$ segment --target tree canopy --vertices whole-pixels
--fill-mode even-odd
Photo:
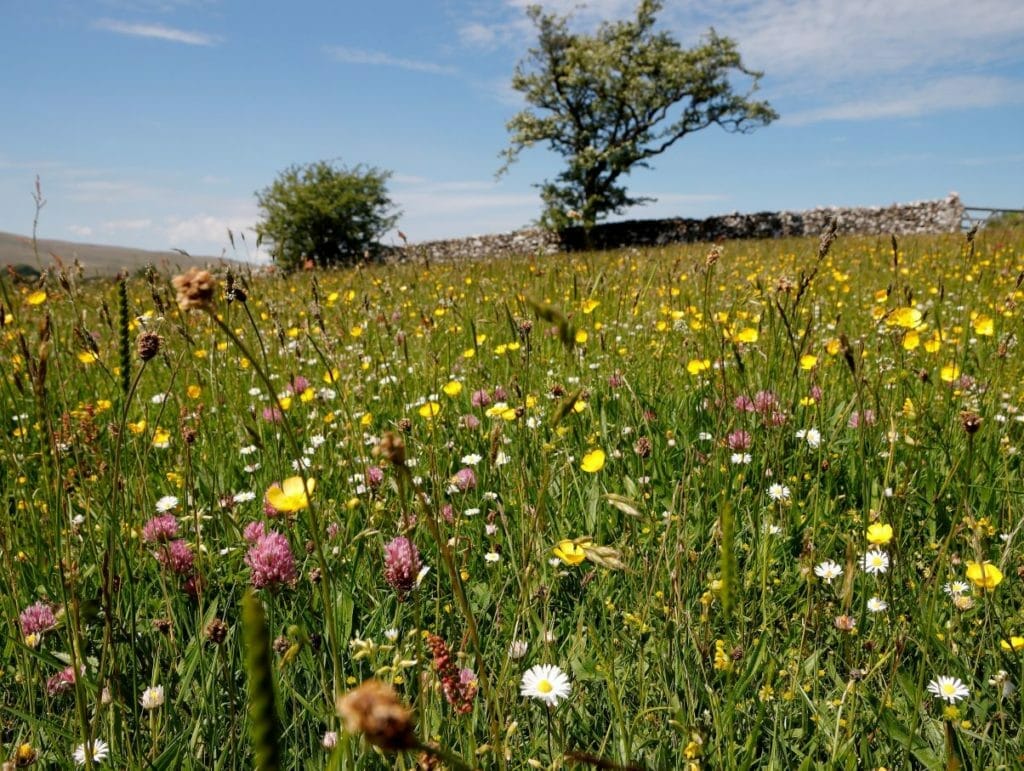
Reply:
[[[257,234],[270,245],[275,262],[286,268],[295,268],[310,260],[319,267],[351,264],[374,254],[379,247],[378,240],[398,220],[385,186],[390,173],[361,166],[347,168],[321,161],[305,165],[294,165],[284,170],[271,185],[256,194],[263,218],[256,228]]]
[[[684,49],[668,32],[655,30],[661,0],[640,0],[634,19],[602,23],[592,35],[569,30],[569,17],[546,13],[538,5],[527,9],[537,31],[538,43],[516,67],[511,86],[523,95],[529,105],[506,124],[511,136],[502,171],[515,161],[522,150],[541,143],[565,158],[566,167],[554,180],[540,185],[545,206],[542,222],[557,229],[572,224],[593,225],[597,220],[649,199],[630,197],[621,178],[663,152],[687,135],[716,124],[731,132],[746,133],[779,117],[767,102],[753,99],[762,73],[745,68],[735,42],[710,30],[694,48]],[[738,75],[749,82],[745,93],[735,91],[730,78]]]

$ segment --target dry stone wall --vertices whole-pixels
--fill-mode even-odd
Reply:
[[[632,246],[659,246],[684,242],[710,242],[726,239],[770,238],[820,234],[832,219],[836,219],[839,233],[869,235],[957,232],[961,227],[965,208],[956,193],[944,199],[878,207],[823,207],[801,212],[766,212],[750,214],[733,214],[700,219],[635,220],[596,225],[590,232],[589,248],[604,249]],[[521,230],[512,233],[420,243],[395,250],[393,256],[402,259],[436,262],[484,259],[580,250],[587,246],[583,228],[571,228],[557,235],[540,229]]]

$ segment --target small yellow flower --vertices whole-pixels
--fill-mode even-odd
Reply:
[[[975,334],[982,336],[994,336],[994,323],[992,318],[986,315],[979,315],[974,319],[972,324]]]
[[[199,398],[202,392],[201,387],[193,384],[188,386],[187,390],[187,394],[189,398],[194,400]]]
[[[582,312],[585,314],[590,314],[600,305],[600,301],[589,299],[582,303]]]
[[[810,354],[806,354],[800,357],[799,365],[801,369],[807,371],[813,369],[817,363],[818,357]]]
[[[737,342],[744,343],[753,343],[757,342],[759,338],[759,334],[757,329],[752,327],[747,327],[735,334],[733,339]]]
[[[920,326],[922,321],[922,315],[920,311],[915,308],[906,307],[897,309],[890,315],[887,323],[891,326],[895,326],[906,329],[914,329]]]
[[[571,540],[562,540],[553,548],[553,555],[569,565],[576,565],[584,561],[586,557],[585,547],[589,542],[578,544]]]
[[[328,384],[333,384],[338,382],[340,377],[340,370],[337,368],[333,368],[326,372],[323,377],[323,381]]]
[[[710,369],[711,363],[709,359],[691,359],[688,363],[686,367],[688,374],[695,376],[709,369]]]
[[[920,344],[920,336],[918,332],[913,330],[908,330],[905,334],[902,343],[903,350],[911,351],[916,349]]]
[[[37,290],[27,296],[26,301],[29,305],[35,306],[44,303],[47,299],[47,293],[43,290]]]
[[[439,413],[441,408],[439,403],[431,401],[424,404],[419,408],[418,412],[420,416],[428,420],[436,417]]]
[[[88,365],[93,363],[98,360],[98,356],[91,351],[82,351],[77,354],[78,360],[83,364]]]
[[[893,536],[893,530],[891,525],[877,522],[870,525],[867,529],[866,535],[868,542],[874,545],[885,545],[889,543]]]
[[[153,447],[163,449],[169,447],[170,441],[170,432],[161,428],[157,428],[154,432],[152,442]]]
[[[998,586],[1003,581],[1003,574],[996,566],[987,561],[980,563],[973,561],[967,561],[966,577],[977,587],[989,590]]]
[[[1000,645],[1003,650],[1014,652],[1024,649],[1024,637],[1014,635],[1007,639],[1000,640]]]
[[[576,332],[575,336],[575,340],[576,344],[581,345],[586,343],[589,338],[589,336],[586,330],[581,329]]]
[[[582,470],[588,473],[598,473],[605,465],[606,456],[603,450],[598,448],[592,450],[585,455],[582,460],[580,466]]]
[[[463,391],[463,384],[459,381],[455,380],[451,380],[443,386],[442,390],[449,397],[456,397]]]
[[[313,477],[304,481],[302,477],[295,476],[286,479],[279,485],[271,485],[266,494],[267,502],[275,509],[281,512],[294,512],[308,508],[309,503],[306,490],[311,494],[315,488],[316,481]]]
[[[940,369],[940,377],[943,382],[950,383],[954,382],[960,376],[960,368],[954,363],[948,363]]]

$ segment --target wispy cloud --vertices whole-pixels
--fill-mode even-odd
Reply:
[[[128,36],[154,39],[195,46],[213,46],[222,41],[219,36],[198,32],[179,29],[161,24],[133,23],[109,19],[100,19],[93,24],[96,28],[115,33]]]
[[[1019,68],[1024,61],[1024,3],[1016,0],[862,0],[853,3],[834,0],[681,0],[666,4],[658,22],[686,46],[697,42],[697,35],[710,27],[737,40],[746,65],[766,71],[762,94],[777,106],[789,106],[790,123],[806,123],[855,117],[862,120],[922,115],[947,110],[1017,103],[1016,89],[995,81],[1008,65]],[[536,37],[525,15],[525,7],[535,0],[506,0],[499,6],[492,6],[486,15],[479,10],[458,25],[460,40],[467,48],[492,49],[500,46],[521,53]],[[629,19],[634,13],[636,0],[541,0],[546,11],[573,14],[576,26],[593,27],[602,19]],[[954,98],[950,89],[970,77],[978,78],[983,91]],[[877,93],[889,94],[893,81],[902,84],[904,93],[879,99]],[[802,111],[792,116],[793,105]]]
[[[323,51],[335,61],[352,64],[394,67],[419,72],[442,75],[452,75],[457,73],[456,68],[429,61],[403,58],[394,56],[385,52],[367,50],[342,46],[326,46]]]
[[[886,118],[910,118],[957,109],[993,107],[999,105],[1024,103],[1024,82],[997,77],[963,76],[941,79],[918,88],[907,87],[901,92],[848,101],[793,113],[783,118],[784,122],[794,126],[825,121],[859,121]]]

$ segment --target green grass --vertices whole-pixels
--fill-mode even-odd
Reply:
[[[282,276],[236,275],[231,303],[221,275],[212,311],[180,312],[164,278],[129,280],[124,289],[54,272],[39,287],[3,284],[0,336],[0,570],[5,581],[0,689],[4,759],[33,755],[40,768],[73,768],[75,747],[94,738],[108,743],[110,768],[241,769],[277,757],[282,768],[413,768],[416,752],[387,756],[341,726],[336,698],[372,676],[391,684],[414,713],[417,740],[483,768],[555,767],[604,761],[619,766],[737,768],[1015,767],[1024,757],[1019,693],[1024,653],[1000,644],[1024,633],[1022,567],[1024,361],[1019,353],[1024,245],[1019,233],[988,230],[972,244],[957,236],[839,240],[826,253],[812,240],[726,243],[718,253],[699,246],[450,265],[400,265]],[[259,523],[284,535],[295,558],[295,579],[257,589],[267,626],[242,621],[242,601],[254,578],[246,535]],[[522,674],[540,663],[562,668],[572,693],[552,709],[519,694]],[[399,535],[411,540],[429,571],[397,592],[385,576],[385,546]],[[162,498],[179,531],[178,562],[142,534]],[[297,511],[265,516],[263,498],[272,484],[297,475],[316,481],[309,491],[286,489]],[[868,526],[878,522],[892,527],[884,574],[864,570]],[[39,601],[55,612],[56,626],[26,639],[18,615]],[[930,681],[959,677],[970,693],[951,706],[928,691]],[[969,580],[968,562],[996,565],[1004,579],[988,590]],[[163,337],[159,353],[144,363],[134,349],[144,330]],[[402,438],[408,466],[392,465],[378,444]],[[451,663],[439,674],[428,633],[444,640]],[[147,711],[140,700],[149,687],[162,686],[165,703]],[[476,483],[460,492],[452,477],[469,465]],[[843,568],[830,582],[814,570],[828,560]],[[74,664],[82,674],[59,687],[53,677]],[[270,670],[259,646],[267,633],[273,645]],[[461,668],[473,669],[472,685],[457,685]],[[326,732],[339,733],[334,750],[322,746]]]

